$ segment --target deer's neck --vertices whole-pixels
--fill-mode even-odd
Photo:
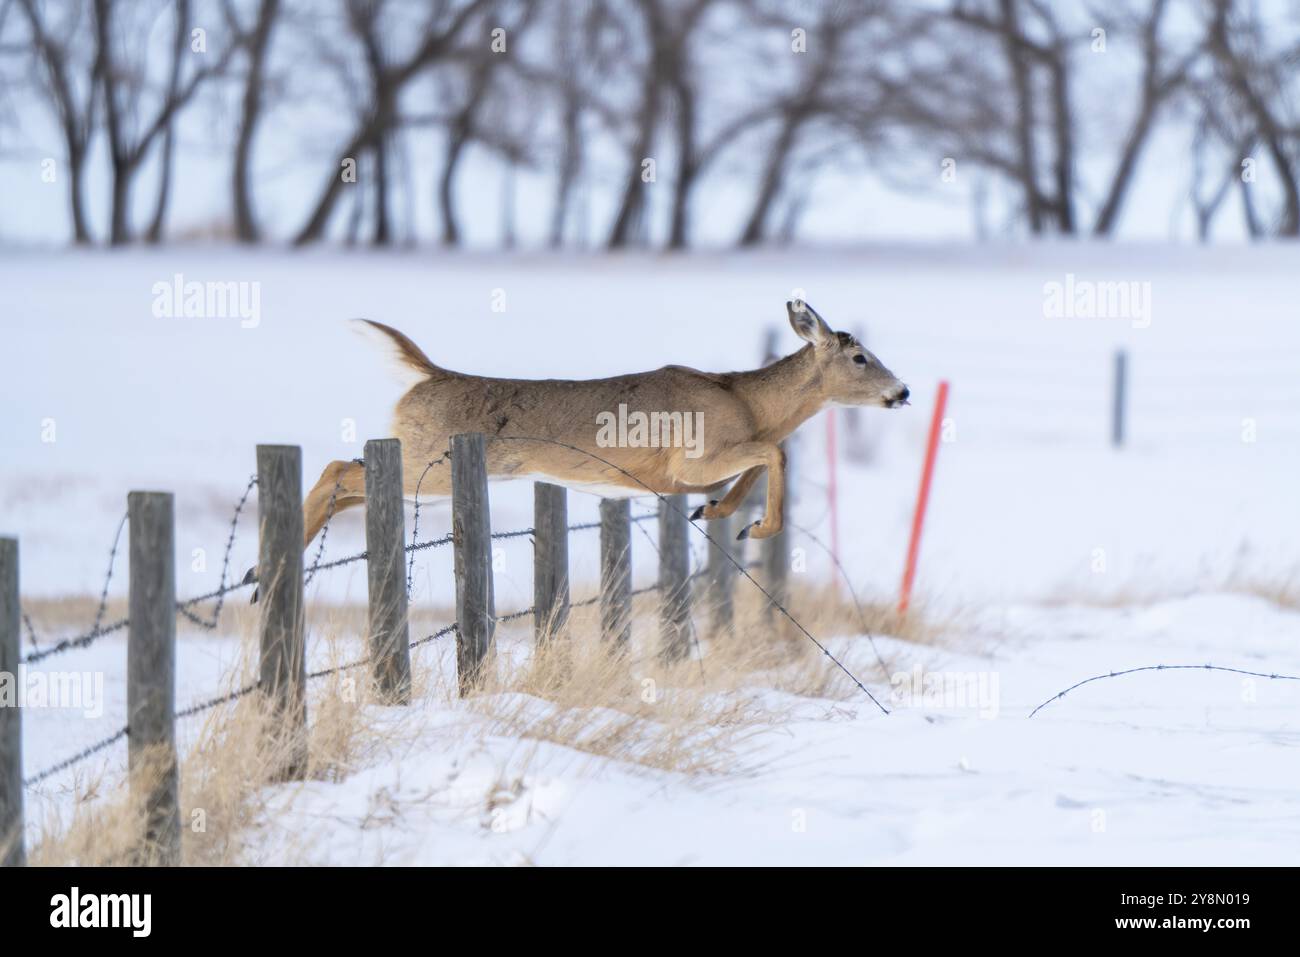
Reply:
[[[736,374],[735,392],[750,408],[760,432],[759,439],[780,443],[800,425],[823,408],[825,404],[821,387],[821,374],[816,365],[813,346],[809,345],[797,352],[760,369]]]

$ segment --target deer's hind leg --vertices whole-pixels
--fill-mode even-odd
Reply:
[[[365,500],[365,479],[364,467],[360,462],[336,460],[327,465],[321,476],[304,501],[304,533],[303,548],[307,547],[329,518],[348,508],[363,504]],[[252,566],[245,575],[242,583],[247,584],[256,580],[258,575],[257,566]],[[257,603],[260,591],[255,589],[251,597],[251,603]]]
[[[322,528],[332,517],[349,508],[365,504],[365,467],[361,462],[336,460],[327,465],[318,481],[308,494],[304,502],[304,549],[309,544]]]

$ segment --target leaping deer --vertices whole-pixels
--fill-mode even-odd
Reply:
[[[390,338],[402,362],[423,376],[396,404],[391,433],[401,440],[405,493],[451,494],[451,469],[446,462],[425,472],[427,464],[442,457],[454,433],[485,433],[488,476],[500,478],[535,478],[608,496],[690,493],[716,494],[734,480],[729,492],[697,510],[692,518],[715,519],[735,513],[764,469],[768,476],[763,518],[741,531],[740,537],[766,538],[782,531],[785,457],[780,444],[803,422],[829,405],[863,405],[896,408],[907,404],[910,390],[850,334],[833,331],[812,307],[797,299],[786,304],[790,324],[807,345],[789,356],[757,370],[719,374],[673,365],[652,371],[592,380],[527,380],[492,378],[454,372],[435,365],[405,334],[378,322],[363,320]],[[601,422],[626,409],[651,415],[690,415],[703,426],[697,448],[601,442]],[[365,503],[364,466],[357,462],[331,461],[304,502],[304,548],[329,518],[331,498],[334,513]]]

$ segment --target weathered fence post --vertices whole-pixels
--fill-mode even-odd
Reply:
[[[686,495],[670,495],[661,500],[659,515],[659,579],[661,603],[661,654],[666,661],[678,660],[688,656],[690,645],[690,600],[688,522],[686,510],[687,500]]]
[[[128,494],[129,535],[128,662],[128,758],[130,798],[145,824],[139,863],[178,866],[181,858],[178,767],[174,729],[175,641],[176,612],[173,496],[169,493],[135,491]]]
[[[1124,349],[1116,350],[1114,359],[1112,411],[1112,443],[1115,448],[1123,447],[1125,439],[1127,379],[1127,355]]]
[[[570,602],[566,489],[560,486],[539,482],[534,484],[535,512],[534,521],[534,633],[538,644],[563,632],[568,619]]]
[[[410,704],[411,677],[407,597],[404,575],[404,517],[401,445],[398,439],[367,440],[364,449],[366,505],[366,540],[369,618],[369,650],[375,687],[380,699],[389,704]]]
[[[764,587],[773,599],[766,604],[765,611],[770,619],[779,613],[775,604],[786,605],[788,597],[789,544],[789,529],[763,541],[762,560]]]
[[[451,440],[453,504],[452,513],[454,568],[456,582],[458,683],[461,696],[467,696],[477,683],[492,645],[495,625],[492,598],[491,538],[484,436],[478,432],[454,435]]]
[[[21,710],[16,700],[10,703],[0,703],[0,866],[23,866],[25,862],[23,773],[22,757]],[[16,685],[19,678],[20,646],[20,613],[17,539],[0,537],[0,678]]]
[[[631,596],[632,584],[630,500],[625,499],[602,499],[599,506],[601,523],[600,534],[601,571],[600,592],[601,635],[604,640],[613,642],[617,648],[625,648],[630,644],[632,608]]]
[[[303,533],[301,448],[295,446],[262,445],[256,446],[259,495],[259,550],[258,573],[261,609],[260,624],[260,684],[271,705],[270,723],[278,765],[270,771],[274,780],[302,779],[306,771],[307,759],[305,638],[304,633]]]
[[[733,515],[708,521],[705,530],[715,544],[710,544],[706,562],[705,581],[706,604],[708,609],[710,630],[714,632],[724,632],[732,627],[734,619],[733,589],[735,568],[728,556],[734,556]]]

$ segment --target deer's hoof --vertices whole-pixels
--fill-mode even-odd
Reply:
[[[256,565],[247,571],[241,582],[244,585],[257,582]],[[255,588],[250,599],[250,604],[256,604],[259,596],[259,589]]]
[[[736,536],[737,540],[744,540],[751,537],[751,532],[759,526],[761,522],[754,522],[749,525],[744,526]],[[762,537],[757,535],[754,537]]]
[[[708,507],[714,507],[718,505],[718,500],[710,500],[707,506],[703,505],[699,506],[690,516],[690,521],[695,521],[705,517],[704,514]]]

